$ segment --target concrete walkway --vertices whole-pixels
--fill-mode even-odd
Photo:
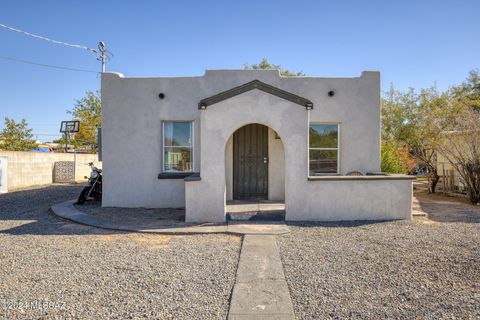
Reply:
[[[236,281],[233,290],[228,319],[294,319],[294,315],[292,303],[284,274],[279,252],[274,235],[246,235],[243,241],[237,275]]]
[[[290,232],[288,226],[282,221],[228,221],[227,232],[232,233],[247,235],[277,235],[286,233]]]
[[[282,221],[230,221],[227,223],[217,223],[189,224],[182,222],[177,223],[173,225],[162,225],[160,220],[153,219],[143,219],[140,217],[133,222],[130,220],[128,224],[117,219],[97,216],[80,211],[74,206],[75,200],[70,200],[51,207],[51,211],[58,216],[71,221],[90,226],[106,229],[121,231],[163,234],[186,234],[225,233],[242,235],[249,234],[267,234],[274,235],[288,233],[289,231],[288,226]]]

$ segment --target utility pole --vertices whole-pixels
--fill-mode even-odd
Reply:
[[[98,48],[100,52],[100,58],[97,60],[101,61],[101,67],[102,71],[100,72],[104,73],[105,71],[105,65],[107,56],[106,55],[106,50],[105,43],[102,41],[100,41],[98,45]]]
[[[65,132],[65,153],[68,153],[68,146],[69,136],[68,132]]]

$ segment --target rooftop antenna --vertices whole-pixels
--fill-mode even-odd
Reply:
[[[100,58],[97,58],[97,60],[101,61],[101,67],[102,71],[100,72],[104,73],[105,71],[106,57],[107,59],[105,43],[102,41],[100,41],[98,45],[98,48],[100,52]]]
[[[106,62],[111,60],[112,56],[113,58],[113,53],[106,49],[106,46],[104,42],[102,41],[100,41],[98,45],[98,48],[100,53],[100,57],[96,58],[101,62],[102,72],[102,73],[105,72]]]
[[[100,53],[100,57],[96,59],[99,60],[101,63],[102,73],[104,73],[106,68],[106,62],[111,60],[112,56],[113,58],[113,53],[106,49],[106,46],[104,42],[102,41],[100,41],[98,45],[98,48]]]

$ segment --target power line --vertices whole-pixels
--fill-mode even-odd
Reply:
[[[76,48],[83,49],[90,51],[94,53],[98,53],[99,52],[95,49],[90,48],[86,46],[77,44],[73,44],[53,39],[35,34],[25,31],[9,26],[0,23],[0,27],[16,32],[21,33],[28,36],[39,39],[54,43],[56,44],[63,45]]]
[[[105,72],[105,67],[106,61],[110,61],[113,56],[113,53],[106,49],[104,41],[100,41],[98,46],[98,50],[83,45],[77,44],[73,44],[62,41],[56,40],[46,37],[35,34],[22,30],[0,23],[0,27],[32,37],[38,39],[61,45],[67,46],[75,48],[83,49],[92,54],[101,62],[102,72]],[[60,69],[73,70],[71,71],[94,72],[92,71],[60,66],[48,65],[14,58],[8,57],[1,57],[1,58],[14,61],[32,64]]]
[[[93,73],[98,73],[98,71],[81,69],[63,66],[59,66],[47,64],[40,63],[32,61],[19,59],[11,57],[4,56],[0,56],[0,59],[3,59],[17,62],[22,63],[29,64],[46,67],[52,68],[65,70],[82,72]]]

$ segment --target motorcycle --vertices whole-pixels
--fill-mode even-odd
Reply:
[[[87,183],[81,192],[77,201],[77,204],[84,204],[89,197],[93,197],[97,201],[101,200],[102,196],[102,170],[94,166],[92,161],[88,165],[90,166],[92,171],[89,178]]]

